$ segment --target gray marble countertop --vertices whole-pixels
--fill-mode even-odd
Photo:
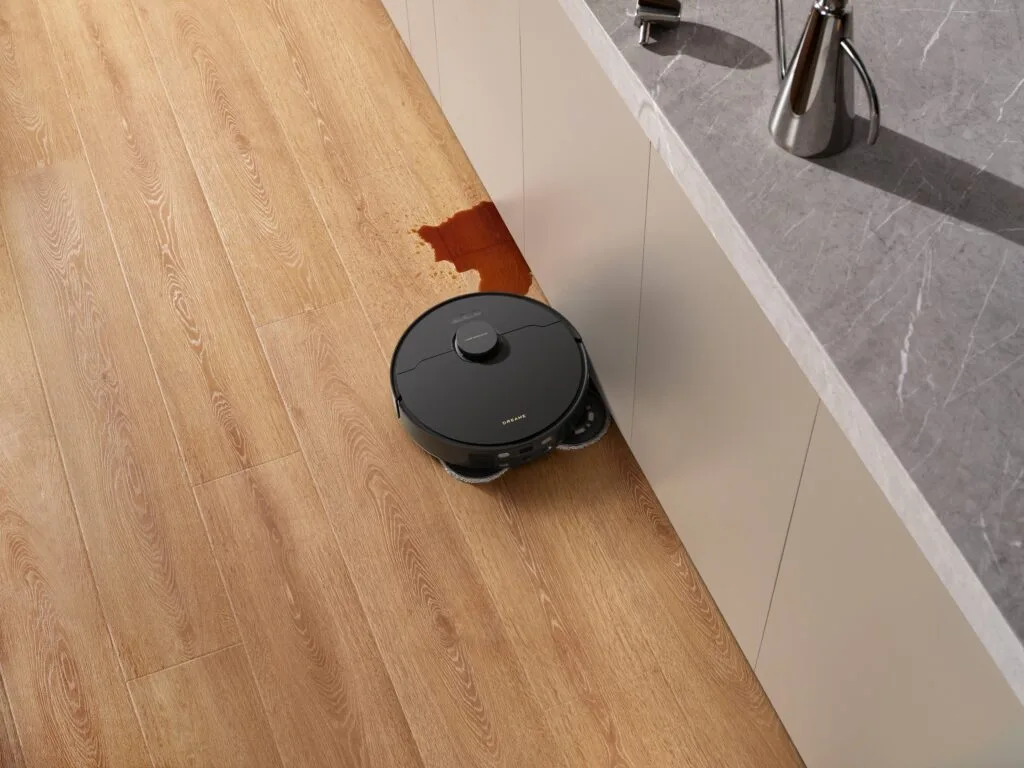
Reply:
[[[558,0],[682,186],[1015,690],[1024,702],[1024,334],[1024,0],[915,0],[911,5],[854,0],[857,47],[880,92],[883,128],[875,147],[863,146],[864,122],[854,147],[836,158],[807,162],[775,148],[766,126],[778,87],[771,0],[685,0],[680,28],[655,32],[656,44],[642,49],[629,17],[634,0]],[[812,3],[789,0],[786,7],[790,45],[794,44]]]

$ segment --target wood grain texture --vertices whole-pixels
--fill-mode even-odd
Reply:
[[[648,557],[658,551],[663,529],[673,533],[660,508],[645,510],[647,489],[639,499],[621,474],[602,481],[594,473],[609,473],[607,460],[595,467],[591,452],[622,453],[632,461],[621,435],[614,429],[603,444],[583,454],[558,454],[506,476],[500,483],[483,489],[450,483],[444,486],[484,578],[494,594],[511,595],[497,605],[535,689],[554,714],[553,725],[562,731],[589,734],[575,743],[586,751],[578,764],[598,764],[606,759],[614,765],[798,765],[785,735],[770,727],[750,726],[750,704],[732,699],[731,680],[676,677],[671,686],[662,673],[661,654],[669,650],[653,642],[664,638],[648,629],[650,625],[672,626],[662,616],[693,613],[692,597],[663,584],[640,578],[633,562],[616,551],[622,540],[645,539]],[[679,637],[676,652],[683,647],[703,664],[721,663],[716,657],[738,653],[734,643],[721,648],[677,626],[690,637]],[[657,569],[681,567],[665,553],[682,551],[673,532],[674,549],[658,554]],[[680,563],[691,582],[697,577],[687,560]],[[694,612],[687,623],[709,621],[701,612]],[[764,695],[755,704],[774,717]],[[743,724],[740,729],[719,724],[722,719]],[[754,677],[740,654],[747,681]],[[697,581],[704,602],[711,599]],[[673,722],[688,724],[685,728],[666,725]]]
[[[554,664],[532,663],[528,672],[547,707],[584,694],[600,680],[639,676],[658,667],[651,653],[639,640],[643,633],[630,604],[630,582],[617,584],[603,547],[605,542],[593,532],[588,516],[604,511],[596,507],[588,487],[562,487],[558,480],[580,456],[555,454],[540,464],[524,468],[525,479],[512,478],[485,489],[445,483],[444,489],[484,576],[495,593],[521,592],[531,598],[501,602],[499,607],[526,655]],[[603,631],[609,626],[618,628],[613,632]]]
[[[26,768],[26,764],[15,724],[6,692],[2,674],[2,666],[0,666],[0,765],[11,768]]]
[[[412,230],[424,225],[435,225],[487,198],[486,194],[379,4],[371,3],[334,4],[288,0],[267,0],[257,3],[228,0],[255,66],[274,99],[275,111],[383,347],[391,347],[415,315],[449,296],[478,289],[479,279],[475,272],[458,273],[450,264],[436,264],[433,253]],[[374,45],[338,46],[337,40],[352,39],[374,39]]]
[[[260,325],[344,298],[350,290],[343,266],[279,126],[226,5],[186,1],[136,0],[138,15],[212,211],[256,323]]]
[[[87,168],[80,162],[17,177],[3,186],[3,222],[61,446],[107,619],[126,674],[131,678],[224,646],[238,640],[229,608],[184,472],[166,413]]]
[[[656,671],[622,683],[621,677],[601,681],[602,691],[614,708],[614,714],[602,719],[591,696],[570,698],[548,711],[548,717],[554,730],[573,750],[569,763],[574,766],[606,766],[614,768],[665,766],[676,768],[717,768],[730,765],[732,746],[714,742],[672,704],[672,692],[661,673]]]
[[[296,441],[262,355],[251,321],[129,0],[99,3],[74,0],[46,0],[41,7],[99,191],[191,479],[199,483],[294,451]]]
[[[633,609],[638,617],[658,616],[658,621],[643,621],[642,628],[647,641],[686,720],[694,722],[716,754],[727,755],[723,762],[731,766],[800,766],[800,759],[746,659],[726,625],[659,503],[622,438],[603,441],[588,453],[586,465],[567,464],[557,481],[570,487],[588,486],[589,518],[604,543],[608,570],[634,583]]]
[[[389,152],[403,158],[408,169],[423,190],[430,190],[424,201],[441,220],[455,212],[447,207],[453,203],[457,212],[487,198],[483,186],[442,112],[381,5],[375,2],[362,2],[343,5],[327,0],[286,0],[294,8],[305,7],[316,19],[328,20],[332,31],[343,39],[357,39],[361,35],[373,36],[374,46],[345,46],[350,64],[349,77],[357,78],[371,99],[379,118],[385,126],[402,126],[400,132],[390,128],[386,134]],[[331,38],[324,36],[328,26],[322,24],[317,27],[316,45],[324,46]]]
[[[128,686],[155,762],[160,767],[207,768],[277,768],[281,762],[251,677],[244,649],[238,645],[130,682]]]
[[[0,665],[24,752],[24,765],[42,768],[150,765],[149,758],[111,645],[76,522],[74,507],[65,482],[57,446],[51,434],[32,430],[0,438],[0,616]]]
[[[77,158],[81,151],[74,124],[71,120],[64,90],[52,53],[44,24],[35,0],[9,0],[0,7],[0,147],[0,175],[5,177],[40,166]]]
[[[0,362],[0,437],[26,429],[49,429],[50,421],[20,298],[17,289],[4,235],[0,228]]]
[[[372,766],[392,768],[421,765],[418,751],[303,458],[295,455],[195,488],[217,554],[261,693],[285,766]]]
[[[426,765],[555,765],[564,764],[489,594],[456,526],[431,460],[408,441],[395,418],[386,383],[386,367],[359,308],[344,302],[263,328],[260,332],[353,579]]]
[[[295,142],[295,155],[307,174],[315,170],[309,163],[325,154],[333,155],[332,162],[322,170],[349,180],[371,177],[392,168],[404,166],[404,159],[396,150],[398,127],[388,126],[374,104],[374,92],[354,69],[347,45],[340,44],[344,29],[330,10],[304,1],[282,0],[228,0],[228,4],[253,63],[268,93],[274,94],[274,106],[283,129],[291,140],[291,132],[299,130],[310,146],[326,146],[313,156],[306,155],[303,144]],[[375,28],[365,31],[377,45],[379,31]],[[346,3],[342,10],[354,10],[360,3]]]
[[[37,167],[80,156],[80,147],[43,23],[34,0],[11,0],[0,6],[0,179]],[[6,238],[0,229],[0,362],[0,437],[25,429],[50,429],[50,419],[29,336],[22,305],[9,256]]]
[[[513,488],[502,482],[483,489],[445,482],[444,489],[484,579],[493,594],[507,596],[496,605],[531,682],[546,710],[561,707],[572,701],[579,704],[572,711],[572,730],[589,735],[580,743],[616,757],[624,765],[639,765],[622,751],[622,730],[631,728],[629,711],[621,709],[608,693],[659,667],[641,639],[640,619],[621,598],[628,591],[605,569],[608,559],[583,520],[590,511],[583,497],[587,490],[562,488],[559,493],[546,493],[542,503],[520,506]],[[658,705],[675,709],[672,697]],[[544,468],[557,473],[558,469],[546,460]]]

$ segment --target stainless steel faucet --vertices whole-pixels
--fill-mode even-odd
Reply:
[[[652,25],[669,26],[675,26],[679,24],[681,19],[681,0],[638,0],[634,18],[634,25],[640,29],[640,44],[644,46],[654,42],[651,34]]]
[[[788,152],[801,157],[817,157],[837,154],[849,146],[853,138],[854,118],[853,69],[859,75],[866,89],[870,112],[870,123],[867,144],[875,144],[880,123],[878,95],[866,69],[852,44],[853,16],[846,0],[816,0],[792,59],[788,67],[783,14],[783,0],[775,0],[777,43],[781,88],[770,116],[769,129],[776,143]]]

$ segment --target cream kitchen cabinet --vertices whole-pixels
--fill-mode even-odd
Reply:
[[[444,106],[441,98],[437,41],[435,27],[435,0],[405,0],[408,23],[408,36],[405,40],[408,48],[420,71],[437,101]],[[394,3],[401,0],[389,0]],[[395,19],[394,13],[391,19]]]
[[[547,297],[575,325],[584,338],[613,413],[624,436],[630,436],[634,394],[635,357],[647,181],[650,148],[647,139],[556,0],[520,0],[526,245],[525,256]]]
[[[809,768],[1015,768],[1024,765],[1024,710],[952,599],[830,415],[822,408],[817,418],[756,672]]]
[[[651,158],[637,360],[635,417],[631,444],[633,451],[745,654],[753,664],[760,643],[818,400],[817,396],[660,157]]]
[[[519,247],[524,248],[522,113],[519,26],[519,0],[434,0],[440,99],[449,122]]]

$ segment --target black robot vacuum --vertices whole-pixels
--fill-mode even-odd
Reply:
[[[581,337],[561,313],[528,297],[501,293],[476,293],[455,298],[433,307],[414,321],[398,342],[391,364],[391,384],[398,416],[407,432],[418,445],[441,461],[450,473],[464,482],[480,483],[495,480],[510,468],[540,457],[557,448],[569,450],[586,447],[602,437],[610,425],[610,414],[598,390],[591,364]]]

